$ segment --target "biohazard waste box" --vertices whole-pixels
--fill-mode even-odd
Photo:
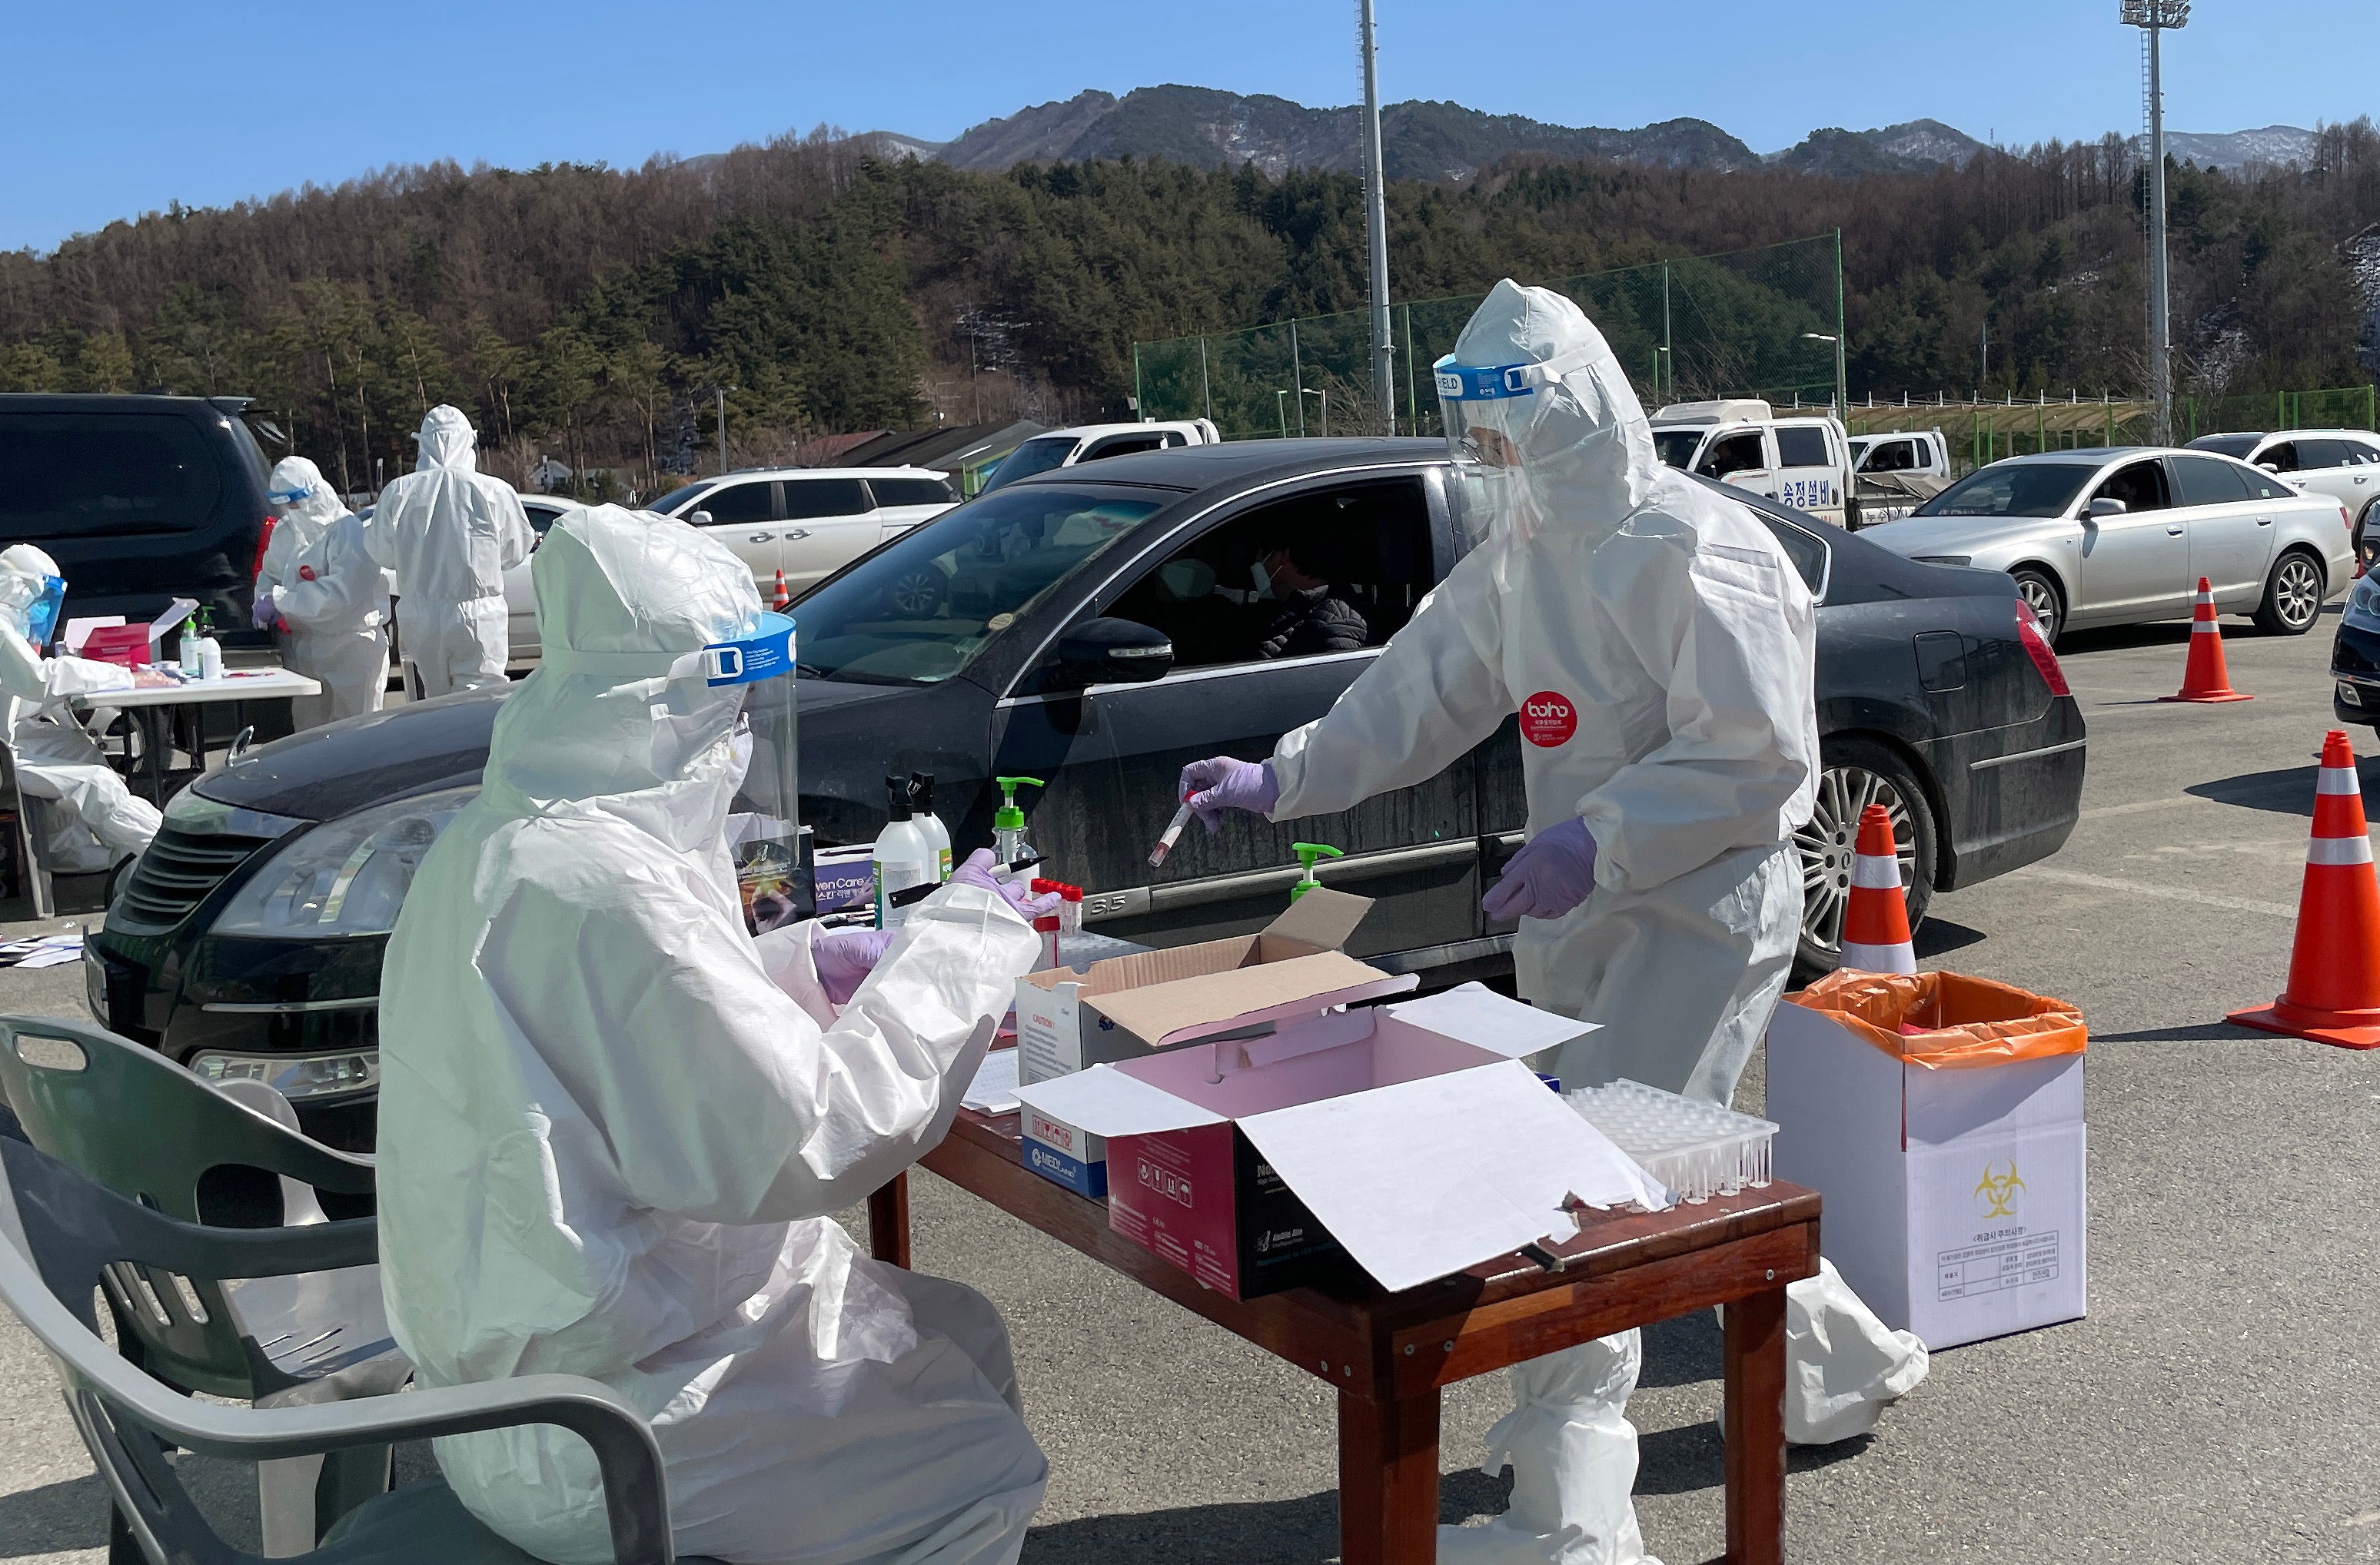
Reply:
[[[1818,1190],[1824,1197],[1822,1248],[1849,1283],[1888,1326],[1911,1330],[1936,1350],[2080,1317],[2085,1313],[2087,1243],[2082,1067],[2087,1033],[2081,1014],[2064,1002],[1990,981],[1937,972],[1908,977],[1838,972],[1779,1005],[1767,1035],[1767,1115],[1779,1126],[1773,1149],[1775,1177]]]

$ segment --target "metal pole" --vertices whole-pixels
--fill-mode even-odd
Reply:
[[[1407,424],[1411,431],[1417,435],[1421,431],[1415,381],[1415,371],[1410,308],[1409,303],[1402,307],[1402,342],[1404,353],[1407,388]]]
[[[2169,352],[2169,311],[2167,242],[2167,199],[2161,83],[2160,29],[2154,21],[2145,30],[2149,68],[2150,155],[2149,222],[2150,279],[2150,386],[2153,404],[2152,444],[2171,444],[2171,380]]]
[[[1394,350],[1390,328],[1383,165],[1377,68],[1376,31],[1373,0],[1360,0],[1360,38],[1365,95],[1365,149],[1372,328],[1373,379],[1375,396],[1385,434],[1397,432],[1394,405]]]
[[[1303,397],[1304,394],[1302,370],[1296,319],[1293,317],[1289,323],[1290,336],[1293,358],[1293,379],[1298,400],[1300,415],[1297,424],[1298,437],[1304,438],[1305,433]]]
[[[1206,418],[1211,422],[1213,414],[1208,363],[1208,340],[1203,334],[1200,337],[1202,395]]]
[[[717,432],[719,447],[719,471],[723,476],[728,470],[726,419],[724,406],[724,387],[717,389]]]
[[[1288,438],[1288,429],[1285,411],[1285,399],[1290,393],[1277,390],[1277,415],[1280,426],[1280,438],[1284,439]]]
[[[1670,292],[1670,266],[1665,259],[1661,264],[1663,344],[1661,356],[1667,364],[1668,377],[1667,397],[1674,400],[1674,348],[1672,328]],[[1656,386],[1657,400],[1663,396],[1662,388]]]
[[[1141,345],[1136,341],[1133,346],[1133,368],[1135,389],[1132,405],[1135,418],[1144,419],[1148,417],[1145,406],[1145,394],[1142,378]]]

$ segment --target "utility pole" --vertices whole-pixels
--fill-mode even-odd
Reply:
[[[1378,79],[1374,0],[1359,0],[1359,38],[1365,92],[1365,152],[1372,327],[1373,386],[1384,434],[1396,433],[1394,396],[1394,349],[1391,338],[1383,164]]]
[[[728,470],[727,428],[724,400],[727,387],[722,386],[716,388],[716,428],[719,455],[719,473],[723,476]]]
[[[2162,103],[2160,32],[2183,29],[2189,18],[2191,0],[2120,0],[2122,22],[2143,30],[2143,83],[2148,172],[2146,241],[2148,282],[2148,380],[2153,409],[2152,443],[2172,444],[2172,411],[2167,226],[2166,158]]]

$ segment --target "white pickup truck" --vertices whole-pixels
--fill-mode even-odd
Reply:
[[[1107,457],[1175,447],[1221,443],[1218,427],[1207,419],[1109,424],[1078,427],[1048,432],[1026,441],[1000,462],[979,492],[987,492],[1026,476]]]
[[[1660,459],[1673,467],[1728,482],[1840,525],[1843,525],[1849,474],[1848,437],[1840,421],[1824,411],[1779,413],[1765,399],[1737,398],[1666,406],[1650,418]]]
[[[1885,431],[1852,437],[1855,500],[1862,527],[1905,517],[1926,500],[1949,486],[1953,475],[1945,437],[1937,430]]]

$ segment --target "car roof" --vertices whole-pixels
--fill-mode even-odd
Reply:
[[[121,394],[0,393],[0,412],[167,413],[229,418],[252,402],[251,398],[228,396],[213,398],[191,395]]]
[[[1037,474],[1002,488],[1091,482],[1141,484],[1187,490],[1263,475],[1288,478],[1310,472],[1325,472],[1360,461],[1416,462],[1447,460],[1447,444],[1439,437],[1365,437],[1253,439],[1114,456]]]
[[[689,479],[687,483],[724,481],[740,479],[813,479],[919,478],[944,480],[948,475],[931,469],[905,466],[888,467],[772,467],[733,469],[726,473]]]

